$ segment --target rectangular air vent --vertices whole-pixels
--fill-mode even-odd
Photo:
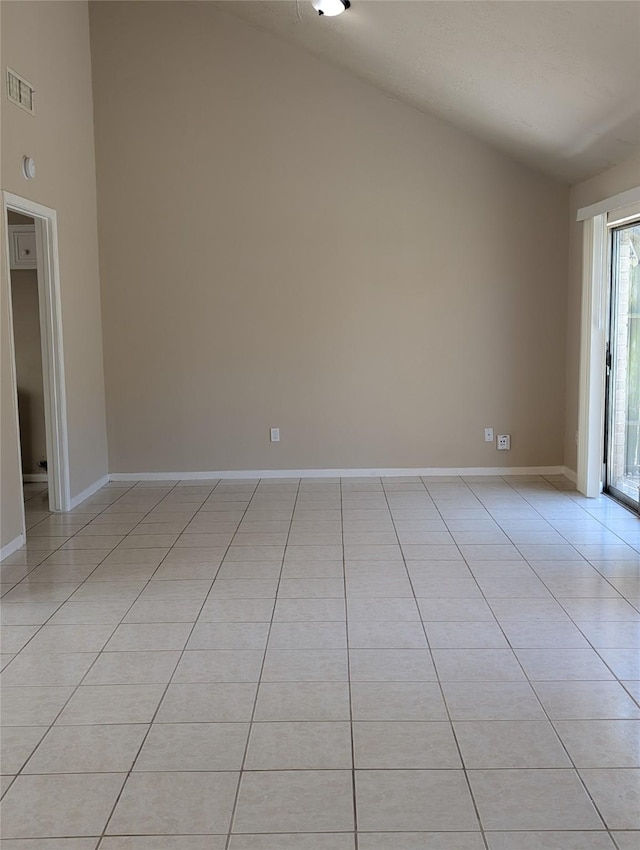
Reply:
[[[34,102],[33,98],[34,92],[33,86],[26,80],[11,69],[7,67],[6,71],[7,75],[7,95],[9,100],[32,115],[34,112]]]

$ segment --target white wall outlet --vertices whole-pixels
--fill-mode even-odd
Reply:
[[[506,434],[504,435],[497,435],[497,450],[510,450],[510,435]]]
[[[280,432],[279,428],[271,428],[270,431],[270,441],[273,442],[279,442],[280,440]]]
[[[492,443],[494,439],[494,432],[493,428],[485,428],[484,431],[484,441],[487,442]]]

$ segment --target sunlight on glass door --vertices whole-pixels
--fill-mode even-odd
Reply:
[[[640,507],[640,259],[640,221],[612,230],[612,273],[611,314],[608,355],[609,374],[608,399],[608,441],[606,463],[606,487],[611,494],[636,510]]]

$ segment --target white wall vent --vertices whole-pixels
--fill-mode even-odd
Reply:
[[[7,88],[7,95],[9,100],[32,115],[34,112],[34,90],[31,84],[7,66],[6,70]]]

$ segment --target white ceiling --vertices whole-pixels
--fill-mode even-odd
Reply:
[[[422,111],[436,115],[565,182],[576,183],[624,160],[640,147],[640,3],[629,0],[507,0],[353,0],[351,9],[337,18],[318,17],[308,0],[268,0],[217,0],[216,7],[302,47]]]

